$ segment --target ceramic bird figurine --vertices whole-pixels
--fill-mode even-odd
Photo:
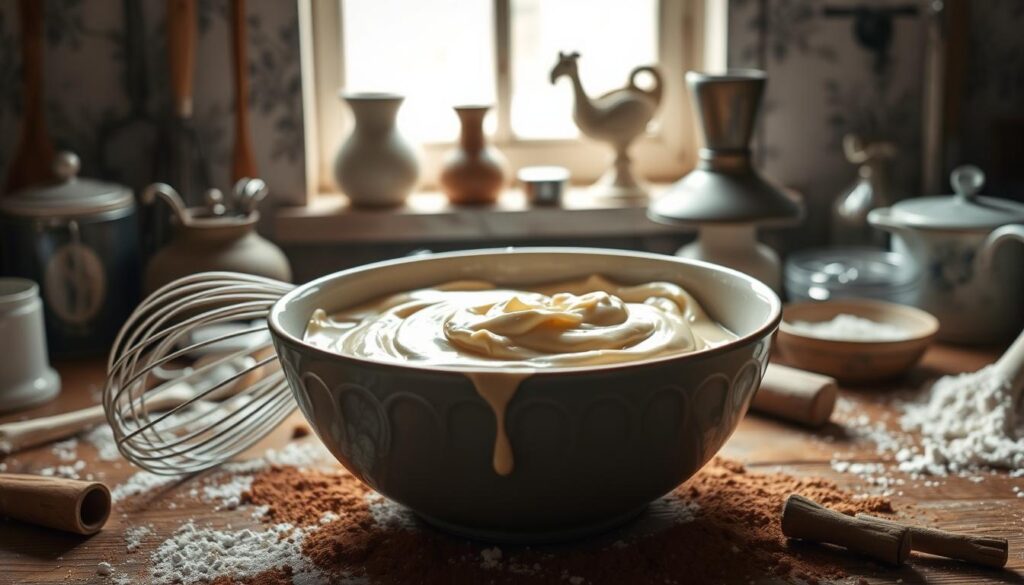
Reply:
[[[636,67],[629,76],[627,85],[592,99],[584,91],[579,77],[577,63],[579,53],[560,53],[558,62],[550,74],[552,85],[563,76],[568,76],[573,84],[575,102],[573,116],[575,122],[583,134],[595,140],[610,143],[615,150],[616,157],[613,165],[594,186],[596,193],[603,197],[626,198],[647,196],[647,191],[632,173],[628,150],[633,141],[644,132],[660,104],[663,86],[661,75],[656,68],[649,66]],[[636,84],[636,77],[643,73],[649,73],[655,81],[651,89],[643,89]]]

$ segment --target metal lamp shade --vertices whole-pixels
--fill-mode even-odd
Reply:
[[[699,161],[696,168],[673,185],[666,194],[654,201],[649,208],[649,216],[656,221],[675,224],[726,223],[789,223],[800,219],[803,211],[799,202],[784,193],[782,189],[762,177],[752,166],[750,143],[766,81],[766,73],[756,70],[738,70],[720,76],[690,71],[686,76],[705,145],[699,150]]]

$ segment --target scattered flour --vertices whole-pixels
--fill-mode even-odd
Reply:
[[[279,450],[268,449],[262,457],[250,460],[226,463],[220,467],[225,471],[235,473],[254,473],[275,466],[287,466],[303,468],[317,465],[327,461],[333,461],[333,457],[319,440],[292,442]]]
[[[293,582],[297,585],[309,585],[329,582],[327,578],[301,553],[304,531],[289,524],[278,524],[267,530],[219,530],[199,528],[190,522],[181,527],[152,553],[151,582],[160,584],[169,583],[191,584],[206,583],[224,575],[245,578],[267,570],[287,566],[291,568]]]
[[[127,498],[140,495],[148,492],[153,489],[165,486],[180,480],[185,476],[175,476],[159,475],[146,471],[140,471],[131,476],[124,482],[118,485],[111,490],[111,496],[112,502],[117,503]]]
[[[1024,469],[1024,416],[1020,391],[1012,392],[1011,385],[990,366],[976,372],[940,378],[932,387],[927,402],[906,404],[900,423],[904,431],[920,431],[923,451],[908,450],[897,454],[901,470],[911,473],[942,475],[952,472],[960,473],[972,472],[984,467],[999,468],[1017,471]]]
[[[386,527],[403,528],[411,528],[416,526],[416,518],[410,510],[386,498],[375,492],[368,492],[365,497],[370,512],[374,520],[378,525]]]
[[[232,476],[226,483],[206,485],[202,487],[202,494],[207,500],[218,501],[222,509],[234,509],[239,505],[242,492],[250,487],[252,478],[247,476],[276,465],[299,467],[309,467],[327,461],[331,455],[318,440],[290,443],[280,450],[268,449],[261,458],[224,464],[220,468]],[[122,483],[111,490],[112,499],[115,503],[186,478],[188,476],[170,476],[158,475],[145,471],[139,471]],[[200,494],[199,489],[194,488],[187,493],[194,498]]]
[[[127,528],[125,532],[125,537],[126,549],[128,553],[132,553],[138,550],[142,545],[146,538],[155,534],[151,524],[142,526],[132,526]]]
[[[78,460],[71,464],[67,464],[44,468],[39,470],[39,474],[44,476],[59,477],[70,479],[81,479],[81,475],[79,472],[83,471],[86,463],[82,460]]]
[[[115,461],[121,458],[112,430],[108,424],[100,424],[85,432],[80,435],[82,439],[91,444],[96,450],[98,459],[104,461]]]
[[[66,462],[76,461],[78,458],[77,450],[78,440],[73,437],[68,439],[54,443],[50,451],[60,460]]]
[[[908,338],[908,332],[901,327],[888,323],[882,323],[849,314],[840,314],[828,321],[813,322],[805,321],[795,321],[789,322],[790,327],[796,332],[801,334],[822,339],[849,341],[896,341]]]
[[[487,569],[492,569],[500,567],[503,554],[502,549],[496,547],[481,549],[481,567]]]
[[[235,510],[241,503],[241,497],[244,492],[250,489],[253,479],[251,475],[231,475],[228,481],[224,483],[209,484],[202,487],[202,491],[204,500],[217,502],[217,509]]]

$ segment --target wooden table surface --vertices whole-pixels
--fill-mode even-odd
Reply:
[[[133,583],[146,583],[149,552],[189,518],[200,524],[243,526],[257,523],[245,509],[215,511],[214,504],[183,496],[202,478],[193,478],[146,499],[145,504],[116,505],[105,530],[88,539],[0,519],[0,583],[107,583],[111,578],[97,575],[98,562],[110,562],[116,574],[130,575]],[[1007,568],[1001,571],[976,568],[949,561],[915,555],[903,569],[889,570],[847,555],[836,554],[850,574],[874,583],[911,582],[948,583],[1024,583],[1024,498],[1017,498],[1013,486],[1024,486],[1024,479],[1011,479],[1005,474],[985,475],[982,481],[959,477],[941,478],[937,485],[907,478],[903,485],[893,486],[892,498],[898,510],[909,510],[922,521],[937,527],[971,533],[995,535],[1010,539],[1010,558]],[[721,454],[743,461],[751,470],[775,471],[828,477],[857,492],[878,493],[881,489],[852,474],[837,473],[830,460],[882,462],[873,445],[857,435],[857,416],[814,433],[751,414],[744,420]],[[872,421],[892,419],[894,409],[886,404],[897,389],[917,387],[921,382],[942,374],[973,371],[995,360],[998,350],[968,350],[937,346],[929,350],[920,366],[895,388],[843,389],[844,402],[869,415]],[[103,373],[101,360],[56,363],[65,385],[60,398],[44,407],[0,418],[0,422],[61,412],[98,402]],[[113,487],[136,471],[125,461],[105,462],[97,460],[91,447],[82,440],[77,454],[87,462],[82,474],[93,473]],[[0,465],[10,472],[32,472],[61,463],[49,445],[9,456]],[[298,413],[248,453],[257,454],[288,441],[295,425],[303,423]],[[152,524],[154,532],[138,552],[126,552],[125,528]]]

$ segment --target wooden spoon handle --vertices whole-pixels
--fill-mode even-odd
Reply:
[[[0,453],[9,454],[28,448],[73,435],[81,431],[106,421],[103,406],[98,405],[84,409],[51,416],[0,424]]]
[[[1015,340],[999,359],[994,366],[998,373],[1004,377],[1011,384],[1011,394],[1015,394],[1021,392],[1024,387],[1024,331],[1022,331]]]
[[[47,130],[43,100],[43,36],[44,2],[40,0],[20,0],[18,5],[21,33],[22,74],[24,107],[21,130],[15,155],[11,159],[6,188],[10,192],[49,180],[55,151]]]
[[[83,409],[45,417],[0,424],[0,454],[8,454],[71,436],[100,424],[106,423],[105,409],[101,404]],[[167,390],[147,397],[145,406],[148,412],[163,410],[177,406],[191,397],[191,392],[172,387]]]
[[[191,117],[192,109],[193,84],[197,37],[197,13],[195,0],[169,0],[167,11],[167,45],[170,73],[170,82],[176,115],[183,118]]]
[[[235,143],[232,167],[232,183],[246,177],[255,178],[257,174],[250,129],[248,104],[249,92],[246,25],[245,21],[246,15],[245,0],[232,0],[231,5],[232,60],[235,90]]]

